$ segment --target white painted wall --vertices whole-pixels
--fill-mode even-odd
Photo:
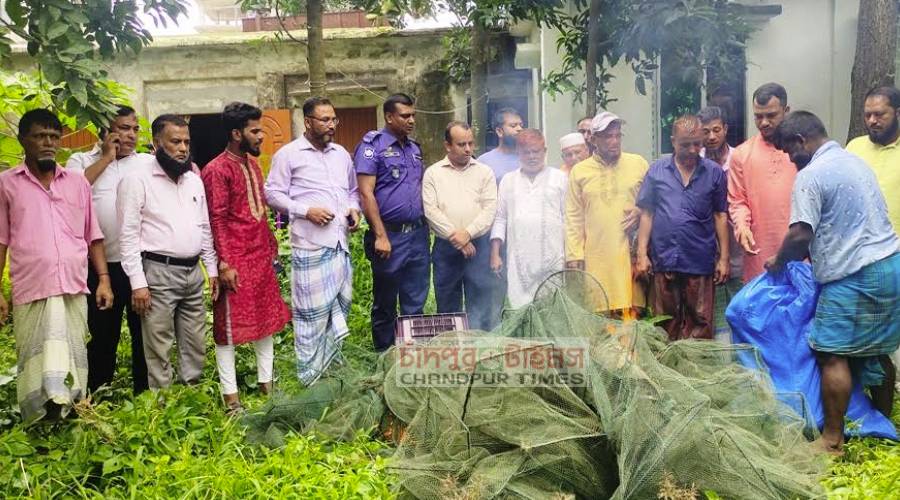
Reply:
[[[655,153],[656,119],[655,102],[654,98],[655,86],[648,82],[646,95],[638,94],[634,84],[635,75],[629,66],[622,64],[613,69],[615,77],[610,83],[610,96],[617,100],[609,104],[608,109],[621,117],[627,123],[623,128],[623,150],[639,154],[650,160]],[[576,122],[585,115],[585,106],[583,102],[576,102],[572,95],[560,95],[554,99],[545,93],[539,97],[542,102],[541,113],[541,122],[548,145],[548,164],[553,165],[561,164],[558,139],[564,135],[576,130]],[[556,42],[558,34],[557,30],[543,29],[539,38],[542,49],[542,78],[552,70],[560,68],[562,64],[562,54],[557,53]]]
[[[770,81],[779,82],[787,88],[789,105],[794,109],[806,109],[819,115],[835,140],[844,141],[849,122],[850,75],[855,50],[856,22],[859,0],[743,0],[748,5],[782,4],[783,14],[768,20],[759,19],[759,29],[747,44],[747,133],[755,132],[750,97],[757,86]],[[609,109],[626,120],[624,147],[626,151],[637,153],[651,161],[657,153],[656,129],[658,125],[654,85],[647,85],[648,95],[643,97],[634,89],[634,75],[629,66],[621,65],[614,69],[615,78],[611,83],[611,95],[618,100],[610,104]],[[565,95],[553,99],[545,95],[535,95],[535,101],[541,102],[541,120],[548,142],[548,164],[559,164],[558,138],[574,130],[576,121],[584,114],[584,105]],[[544,28],[536,38],[542,47],[541,64],[541,77],[562,65],[562,58],[556,49],[557,31]]]
[[[820,117],[831,135],[839,141],[845,141],[849,123],[850,101],[850,78],[855,50],[858,0],[781,0],[782,14],[766,22],[750,41],[747,50],[747,101],[748,131],[753,129],[751,96],[754,89],[763,83],[774,81],[784,85],[788,93],[788,103],[793,110],[808,110]]]

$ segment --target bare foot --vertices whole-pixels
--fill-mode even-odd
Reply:
[[[841,457],[844,455],[843,444],[843,438],[841,437],[837,442],[827,439],[824,435],[814,442],[814,446],[822,452],[830,455],[834,457]]]

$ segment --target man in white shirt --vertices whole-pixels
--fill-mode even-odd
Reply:
[[[520,308],[531,302],[538,286],[550,275],[565,268],[565,199],[568,188],[568,176],[559,169],[546,167],[546,146],[544,137],[539,130],[525,129],[517,135],[517,146],[520,168],[506,175],[499,185],[497,212],[491,231],[491,269],[499,275],[504,265],[508,265],[507,276],[508,299],[512,308]],[[507,262],[502,259],[500,249],[505,242],[507,251]],[[580,134],[574,134],[580,139]]]
[[[166,114],[155,119],[151,127],[156,155],[155,160],[142,165],[134,173],[123,178],[118,187],[117,210],[121,231],[119,237],[123,268],[131,283],[133,308],[142,318],[143,342],[150,388],[157,389],[171,385],[173,379],[169,353],[173,343],[177,338],[178,348],[179,381],[189,384],[199,382],[205,358],[205,330],[206,312],[203,296],[203,273],[198,264],[201,259],[207,271],[213,302],[218,298],[218,267],[210,226],[204,186],[200,178],[192,169],[188,124],[181,117]]]
[[[104,243],[114,300],[112,307],[103,311],[98,308],[94,299],[99,280],[92,267],[88,267],[88,284],[91,296],[88,302],[88,324],[91,337],[87,344],[88,370],[88,389],[93,392],[103,385],[109,385],[113,380],[117,364],[116,355],[121,333],[123,312],[127,312],[126,317],[131,339],[132,385],[135,394],[148,389],[146,361],[144,357],[140,317],[131,306],[131,287],[127,276],[122,268],[119,241],[119,226],[116,209],[117,190],[120,180],[136,170],[141,165],[153,161],[152,155],[135,152],[140,126],[134,109],[127,106],[120,106],[108,129],[101,129],[100,134],[102,141],[89,152],[80,152],[72,154],[66,164],[68,170],[82,172],[91,185],[93,206],[104,236]]]

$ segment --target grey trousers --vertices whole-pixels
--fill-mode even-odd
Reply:
[[[192,268],[165,264],[144,259],[143,265],[151,297],[151,309],[142,317],[143,347],[147,365],[149,388],[156,389],[171,386],[173,379],[170,352],[173,342],[177,342],[178,381],[187,384],[198,383],[201,377],[205,359],[206,312],[203,295],[204,279],[200,266],[196,265]]]

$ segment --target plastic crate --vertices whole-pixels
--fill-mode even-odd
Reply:
[[[445,314],[423,315],[414,315],[398,316],[395,325],[395,345],[407,345],[428,340],[442,333],[468,329],[468,319],[466,313],[447,313]]]

